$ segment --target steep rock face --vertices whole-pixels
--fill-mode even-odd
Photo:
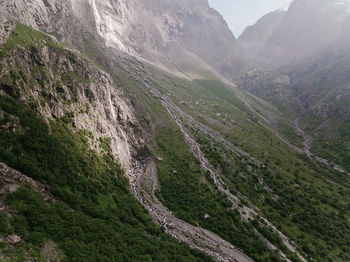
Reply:
[[[175,1],[165,0],[160,2],[153,0],[138,1],[134,0],[108,1],[82,0],[46,1],[42,0],[20,1],[10,0],[12,1],[0,1],[0,12],[3,16],[15,18],[24,23],[47,32],[57,34],[63,41],[72,43],[76,46],[84,47],[84,35],[88,34],[89,38],[93,37],[101,47],[105,45],[113,49],[121,50],[133,55],[138,56],[153,62],[178,67],[190,60],[190,53],[198,57],[215,69],[224,73],[231,73],[236,66],[241,63],[239,57],[240,52],[235,39],[221,15],[209,7],[207,0],[188,1],[190,0]]]
[[[44,118],[48,121],[53,118],[59,118],[66,117],[77,130],[87,130],[92,132],[94,141],[99,141],[100,138],[110,138],[111,142],[112,153],[127,171],[131,166],[131,158],[134,149],[138,147],[142,141],[142,137],[134,135],[134,127],[137,126],[137,121],[125,100],[121,98],[121,94],[110,76],[92,65],[86,60],[81,58],[73,51],[68,51],[57,44],[48,36],[42,34],[41,42],[28,43],[29,47],[16,46],[9,54],[2,54],[5,56],[0,65],[0,91],[27,102],[38,100],[37,109]],[[17,41],[18,33],[14,32],[9,36],[11,41]],[[29,32],[36,33],[21,25],[16,25]]]
[[[292,3],[288,11],[267,42],[271,45],[281,47],[281,53],[285,58],[290,59],[298,58],[300,56],[321,51],[332,43],[338,36],[342,34],[341,30],[344,22],[349,14],[347,10],[350,6],[350,2],[337,0],[314,0],[310,1],[300,0],[295,0]]]
[[[234,82],[246,90],[262,98],[280,102],[292,98],[291,90],[289,88],[291,84],[291,80],[289,76],[276,72],[270,65],[266,65],[261,57],[264,55],[266,42],[271,36],[284,17],[286,12],[282,10],[278,10],[267,14],[260,18],[254,25],[247,27],[238,40],[244,51],[245,55],[248,60],[251,60],[243,70],[234,77]]]
[[[285,11],[277,10],[266,15],[260,18],[254,25],[247,27],[238,40],[240,44],[243,47],[246,57],[256,60],[264,51],[265,43],[271,36],[276,28],[284,17],[285,15]]]
[[[349,28],[350,14],[350,1],[332,0],[313,1],[295,0],[291,5],[288,11],[276,29],[266,43],[266,48],[270,50],[266,52],[269,61],[279,66],[282,71],[290,75],[294,82],[293,89],[295,93],[299,96],[305,109],[324,118],[333,117],[348,118],[350,110],[348,105],[349,97],[349,92],[348,88],[350,81],[349,76],[349,63],[350,59],[348,53],[350,49],[350,32]],[[275,50],[271,49],[276,46]]]
[[[337,118],[341,118],[350,119],[350,57],[348,53],[341,53],[319,61],[315,64],[313,72],[306,75],[296,83],[293,87],[294,92],[299,96],[303,103],[305,109],[325,119],[330,118],[332,119]]]
[[[62,42],[67,42],[78,48],[84,49],[85,39],[90,39],[97,42],[98,45],[103,45],[104,41],[97,36],[96,29],[95,20],[91,19],[93,16],[93,10],[87,2],[84,6],[77,6],[80,1],[62,0],[63,1],[56,0],[52,1],[38,0],[32,0],[28,1],[20,0],[0,0],[0,13],[3,20],[11,20],[18,21],[33,28],[58,36]],[[76,15],[74,8],[79,8],[78,12],[85,15],[84,19]]]
[[[217,70],[224,71],[224,69],[232,67],[237,51],[234,37],[220,14],[210,8],[206,0],[188,1],[189,0],[175,1],[157,1],[151,0],[141,1],[89,1],[93,8],[98,34],[105,39],[108,46],[117,47],[131,54],[142,57],[155,62],[158,60],[165,62],[172,63],[178,66],[179,62],[174,58],[184,53],[189,52],[194,54],[202,59]]]

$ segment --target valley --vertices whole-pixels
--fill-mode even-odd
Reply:
[[[341,262],[350,260],[350,205],[348,61],[347,38],[341,36],[349,17],[329,0],[295,0],[287,11],[268,14],[236,39],[219,13],[211,8],[206,0],[157,1],[84,1],[0,0],[0,261],[102,261],[111,262],[164,261],[283,262],[330,261]],[[305,30],[313,29],[314,24],[303,16],[294,23],[295,14],[311,14],[321,20],[336,14],[340,17],[338,23],[330,24],[326,29],[337,31],[310,51],[312,37],[296,43],[300,32],[293,30],[300,22],[309,23]],[[315,12],[314,6],[320,6],[329,12]],[[315,37],[322,33],[318,30],[313,30]]]

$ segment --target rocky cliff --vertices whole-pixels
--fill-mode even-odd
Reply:
[[[18,1],[0,1],[0,11],[4,17],[11,17],[33,27],[59,36],[61,40],[84,48],[86,44],[86,39],[94,39],[100,47],[104,46],[140,57],[157,64],[162,64],[173,70],[186,71],[184,66],[194,60],[203,60],[216,70],[225,73],[230,73],[241,63],[239,57],[239,48],[233,35],[221,15],[209,7],[208,2],[204,0],[190,1],[186,0],[178,1],[156,1],[152,0],[140,1],[97,1],[93,0],[89,1],[78,0],[50,1],[37,0],[27,1],[22,0]]]
[[[63,118],[69,116],[73,127],[78,130],[90,130],[93,135],[92,145],[101,138],[111,138],[111,146],[113,155],[118,158],[125,169],[129,169],[131,165],[131,157],[133,150],[139,146],[143,138],[134,136],[134,129],[137,125],[137,121],[122,95],[121,89],[117,89],[113,79],[106,73],[98,69],[76,52],[67,50],[52,37],[32,30],[21,24],[16,25],[9,23],[6,27],[8,39],[1,53],[0,82],[1,91],[17,99],[21,99],[25,103],[36,101],[37,109],[47,122],[53,119]],[[40,40],[32,40],[37,36]]]
[[[323,107],[325,112],[333,110],[335,100],[342,101],[336,104],[343,104],[347,97],[348,73],[348,52],[350,48],[349,12],[350,6],[350,1],[332,1],[328,0],[316,1],[294,0],[287,12],[272,13],[260,19],[254,26],[248,28],[239,40],[249,54],[251,58],[263,64],[271,66],[278,72],[289,76],[292,81],[293,92],[303,100],[304,106],[315,109],[321,101],[329,101]],[[325,109],[330,104],[333,109]],[[348,111],[345,106],[340,111]]]

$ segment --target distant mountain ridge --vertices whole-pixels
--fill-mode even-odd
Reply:
[[[242,76],[238,77],[239,85],[244,88],[259,96],[285,104],[303,116],[303,124],[315,137],[314,148],[329,158],[336,159],[346,165],[349,160],[349,148],[347,143],[344,139],[344,133],[349,132],[350,106],[350,1],[336,0],[294,0],[287,11],[279,16],[275,13],[268,14],[251,27],[247,28],[238,41],[243,47],[253,66],[247,69]],[[291,80],[281,85],[281,75]],[[246,76],[253,75],[260,81],[252,82],[252,78]],[[267,68],[275,74],[271,80],[271,73],[266,74]],[[264,70],[257,70],[257,68],[264,68]]]
[[[350,47],[349,27],[350,19],[350,1],[320,0],[294,0],[291,4],[287,12],[273,12],[265,16],[261,19],[252,27],[248,27],[242,35],[239,40],[249,44],[256,43],[260,43],[260,51],[254,58],[272,65],[279,67],[283,67],[298,63],[307,57],[309,59],[315,59],[324,53],[328,53],[331,50],[335,51]],[[263,27],[268,28],[272,28],[272,30],[262,35]]]

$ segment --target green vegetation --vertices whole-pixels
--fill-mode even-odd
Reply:
[[[213,139],[203,135],[201,131],[189,126],[193,136],[202,145],[202,150],[210,161],[221,173],[226,185],[233,193],[240,192],[259,208],[264,216],[272,222],[296,244],[300,252],[306,257],[321,261],[346,261],[350,259],[348,250],[350,235],[350,208],[349,204],[350,194],[350,178],[325,166],[319,166],[311,161],[305,156],[292,151],[272,133],[260,125],[254,116],[245,109],[244,111],[231,100],[220,98],[225,92],[217,90],[215,94],[202,84],[196,84],[161,73],[151,71],[150,83],[170,98],[184,111],[200,122],[221,133],[226,140],[241,148],[260,161],[262,165],[252,164],[246,157],[238,156]],[[196,167],[196,160],[190,156],[182,135],[164,113],[159,113],[158,102],[149,102],[149,114],[161,115],[156,135],[155,152],[164,159],[159,166],[160,195],[163,202],[181,218],[209,229],[217,233],[243,249],[248,254],[252,255],[232,237],[224,236],[227,231],[238,232],[227,227],[218,229],[209,224],[210,220],[215,220],[217,211],[226,225],[231,226],[224,213],[219,213],[223,207],[218,204],[208,204],[208,199],[217,199],[217,192],[206,175],[200,174]],[[281,241],[261,224],[261,233],[288,255],[290,259],[297,260],[280,242]],[[208,221],[203,218],[203,214],[207,213],[211,216]],[[142,95],[146,101],[150,96]],[[252,229],[248,223],[248,231]],[[205,207],[202,209],[194,207]]]
[[[35,192],[28,186],[23,186],[7,198],[7,202],[13,210],[17,211],[16,216],[10,219],[10,224],[14,232],[22,236],[24,243],[35,246],[49,239],[55,241],[66,255],[64,261],[212,261],[199,252],[189,249],[185,244],[180,244],[166,234],[154,224],[147,213],[128,191],[128,182],[119,166],[108,152],[99,154],[89,148],[89,132],[75,132],[60,119],[50,122],[50,129],[33,111],[9,97],[0,96],[0,109],[7,119],[19,118],[20,127],[17,132],[2,128],[0,132],[0,160],[45,184],[49,185],[50,189],[57,201],[51,205],[47,205],[40,194]],[[7,230],[8,225],[4,221],[1,225],[2,234]],[[102,139],[106,147],[108,142]]]
[[[7,215],[4,211],[0,211],[0,234],[5,236],[9,235],[13,233],[13,229],[11,228],[9,223],[9,219]]]
[[[191,223],[213,231],[241,249],[256,261],[280,261],[276,258],[274,253],[270,252],[263,241],[256,237],[251,225],[242,221],[239,212],[232,210],[232,205],[223,195],[219,194],[216,188],[211,182],[210,178],[201,171],[199,163],[191,154],[184,140],[183,136],[176,126],[169,122],[166,128],[159,127],[157,131],[155,148],[157,153],[164,159],[159,165],[158,173],[160,185],[160,191],[158,195],[165,205],[169,207],[178,217]],[[206,219],[204,214],[208,214],[210,218]],[[173,139],[168,139],[170,135]]]
[[[350,243],[349,204],[344,200],[350,198],[350,191],[348,186],[344,187],[344,180],[349,180],[345,175],[342,179],[337,173],[316,166],[305,157],[303,163],[297,162],[293,170],[292,166],[286,169],[274,169],[274,165],[281,166],[284,161],[282,158],[273,163],[269,161],[265,162],[264,167],[249,163],[254,172],[249,171],[246,164],[249,160],[239,157],[225,149],[222,145],[213,141],[212,143],[198,132],[193,131],[201,145],[202,150],[213,165],[221,171],[227,185],[232,192],[241,192],[263,211],[263,215],[276,225],[297,243],[302,252],[319,261],[345,261],[349,260],[349,254],[345,252]],[[279,239],[263,228],[260,228],[260,232],[273,243],[287,253],[286,249],[281,244]],[[339,181],[340,185],[328,183],[325,178]],[[265,186],[269,186],[270,190],[266,190]]]
[[[197,83],[205,88],[205,90],[209,91],[210,92],[219,98],[247,112],[247,108],[243,106],[242,102],[229,90],[227,86],[224,85],[221,81],[217,79],[212,79],[214,80],[196,80]]]
[[[242,221],[238,212],[233,210],[226,198],[218,192],[208,175],[201,170],[199,163],[191,154],[181,132],[162,104],[142,83],[141,78],[167,96],[180,108],[199,122],[217,131],[229,142],[241,148],[260,161],[261,165],[251,163],[247,157],[239,156],[192,126],[187,126],[193,137],[201,144],[204,154],[221,174],[227,188],[233,193],[240,192],[259,208],[262,214],[295,242],[300,252],[308,258],[317,261],[349,261],[350,231],[350,178],[324,166],[317,165],[304,156],[293,152],[266,128],[259,124],[263,116],[270,117],[263,112],[267,104],[246,95],[243,102],[237,96],[239,90],[230,90],[217,79],[190,81],[171,76],[154,69],[139,67],[137,62],[130,63],[130,70],[123,70],[124,65],[116,63],[109,71],[117,82],[129,95],[139,121],[150,134],[149,146],[154,153],[164,159],[159,162],[159,189],[156,194],[162,202],[180,218],[214,232],[238,247],[257,261],[280,261],[278,255],[268,249],[265,243],[257,237],[253,230],[253,226],[292,260],[299,261],[282,243],[280,238],[258,219],[247,222]],[[97,142],[101,153],[90,150],[90,143],[95,140],[93,133],[86,130],[76,132],[70,127],[74,112],[47,124],[35,113],[40,106],[46,105],[49,92],[35,101],[27,101],[27,107],[6,96],[0,97],[0,160],[49,186],[57,202],[47,205],[41,195],[25,185],[7,198],[7,203],[18,213],[12,218],[5,218],[1,212],[0,234],[17,233],[24,237],[22,250],[16,259],[23,262],[23,254],[32,251],[39,258],[38,244],[50,239],[56,242],[66,255],[65,261],[211,261],[208,257],[177,242],[166,234],[153,223],[147,213],[129,193],[128,184],[119,165],[110,154],[110,139],[101,137]],[[0,59],[8,56],[13,48],[19,45],[37,50],[50,43],[48,36],[19,24],[7,43],[0,51]],[[32,88],[33,81],[43,88],[48,83],[44,65],[33,68],[33,79],[14,67],[1,81],[15,87]],[[69,87],[88,83],[88,77],[71,72],[62,76],[55,86],[56,90],[61,90],[63,83]],[[101,66],[105,61],[93,43],[87,42],[85,47],[88,57]],[[333,156],[346,165],[349,161],[335,137],[331,145]],[[347,139],[349,127],[347,122],[337,129]],[[286,137],[300,140],[286,125],[283,131]],[[0,245],[1,252],[14,253],[10,246]]]
[[[278,255],[268,249],[265,243],[256,236],[250,223],[242,222],[239,212],[232,210],[232,205],[224,196],[220,194],[212,183],[208,175],[202,171],[199,163],[190,152],[188,147],[181,132],[159,100],[153,96],[146,90],[141,87],[123,72],[119,72],[118,77],[119,81],[128,87],[129,92],[136,95],[142,102],[142,106],[137,107],[140,111],[137,115],[141,121],[148,130],[154,130],[153,134],[154,139],[149,145],[153,152],[163,159],[158,165],[158,177],[160,189],[156,192],[158,198],[178,217],[194,225],[203,227],[216,233],[242,250],[256,261],[280,261]],[[158,88],[158,83],[166,83],[166,81],[152,81],[151,85],[156,85]],[[204,214],[208,214],[210,217],[206,219]],[[179,80],[178,85],[183,84]]]
[[[309,127],[308,132],[312,132],[315,139],[312,145],[312,151],[323,158],[328,159],[342,166],[345,170],[350,171],[350,121],[339,119],[331,119],[329,123],[322,128],[317,129],[317,131],[313,131],[313,127],[308,123]],[[304,120],[305,123],[308,120]]]
[[[47,262],[47,258],[46,261],[42,256],[40,248],[38,246],[34,246],[31,244],[26,243],[22,241],[15,246],[9,244],[5,242],[0,242],[0,253],[4,258],[1,259],[1,262],[20,262],[27,261],[28,258],[37,259],[36,261],[41,262]]]
[[[55,66],[40,60],[36,61],[29,76],[20,71],[21,65],[14,57],[16,65],[5,78],[0,81],[7,84],[14,90],[20,89],[24,92],[34,87],[42,88],[38,101],[27,99],[26,105],[7,96],[0,96],[0,160],[41,182],[50,186],[50,191],[57,201],[49,205],[43,199],[42,195],[25,185],[7,198],[6,202],[16,213],[15,217],[1,220],[0,234],[6,236],[10,233],[20,234],[23,239],[16,247],[3,244],[0,248],[0,252],[8,257],[10,261],[24,261],[26,256],[40,258],[40,245],[47,240],[53,240],[65,254],[64,261],[212,261],[210,258],[184,244],[179,243],[154,224],[147,212],[129,192],[129,183],[119,165],[111,155],[111,139],[102,137],[97,141],[102,153],[94,152],[90,147],[91,142],[95,141],[94,134],[86,130],[75,131],[70,127],[76,112],[71,112],[61,118],[50,121],[48,126],[36,113],[56,95],[61,95],[64,102],[65,95],[62,85],[66,85],[72,92],[74,103],[75,87],[89,84],[87,77],[80,71],[60,74]],[[15,31],[11,33],[8,41],[0,50],[1,58],[11,60],[10,54],[15,48],[22,54],[40,52],[46,45],[65,55],[70,53],[50,41],[50,36],[17,23]],[[84,113],[84,109],[78,109],[79,113]],[[52,71],[54,76],[47,74]]]
[[[54,42],[50,36],[44,33],[33,29],[20,23],[16,23],[16,29],[10,34],[9,38],[5,44],[1,47],[0,52],[0,60],[4,59],[5,57],[10,55],[12,50],[14,50],[16,46],[20,46],[26,48],[26,49],[35,48],[38,50],[44,48],[42,47],[48,46],[57,49],[64,49],[60,45]]]

